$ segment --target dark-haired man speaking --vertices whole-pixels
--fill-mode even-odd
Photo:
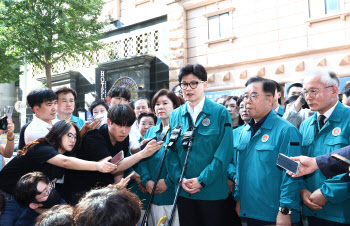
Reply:
[[[232,121],[229,113],[225,107],[213,102],[204,96],[204,91],[207,86],[207,73],[204,67],[198,64],[189,64],[182,67],[178,78],[184,97],[187,101],[187,103],[176,109],[171,114],[169,120],[171,129],[174,129],[178,124],[182,126],[182,134],[189,129],[192,125],[196,127],[194,131],[194,137],[192,150],[189,155],[188,163],[178,201],[178,209],[180,225],[203,226],[208,225],[228,225],[230,217],[226,211],[226,199],[228,196],[228,187],[226,169],[233,155],[233,143],[231,121]],[[168,152],[166,166],[170,177],[173,182],[178,183],[187,153],[187,149],[182,146],[182,137],[177,141],[175,150]]]

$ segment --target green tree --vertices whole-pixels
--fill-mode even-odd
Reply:
[[[0,83],[9,83],[13,81],[18,81],[19,79],[19,74],[20,76],[21,72],[19,69],[20,65],[24,63],[22,57],[17,57],[12,54],[11,53],[8,49],[5,42],[0,38]]]
[[[3,26],[0,30],[0,37],[4,37],[9,48],[13,50],[12,54],[16,57],[25,55],[28,63],[32,63],[45,69],[48,88],[52,88],[51,71],[53,64],[59,61],[67,62],[69,58],[73,58],[78,61],[79,54],[90,59],[89,53],[95,52],[103,46],[97,40],[104,34],[100,31],[107,25],[106,21],[101,21],[101,13],[104,2],[103,0],[5,0],[1,0],[0,13],[0,24]]]

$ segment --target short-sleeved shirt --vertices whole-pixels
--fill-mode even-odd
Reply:
[[[128,153],[129,143],[129,136],[122,142],[118,142],[114,145],[111,143],[108,131],[108,126],[106,124],[97,129],[88,131],[83,138],[81,143],[81,147],[77,153],[77,158],[86,160],[91,161],[99,161],[107,157],[116,155],[119,151],[123,150],[125,157]],[[114,183],[114,178],[112,174],[107,173],[103,173],[88,171],[74,171],[70,170],[65,177],[65,187],[73,192],[78,192],[87,191],[94,187],[99,186],[104,186]]]
[[[30,172],[38,171],[43,173],[48,176],[50,180],[57,178],[61,178],[64,172],[64,169],[47,163],[48,160],[54,157],[59,154],[57,150],[51,146],[47,144],[37,144],[33,150],[28,151],[25,155],[21,156],[17,156],[10,161],[3,169],[0,173],[0,189],[11,195],[13,195],[14,190],[17,182],[22,176]]]
[[[25,130],[24,134],[25,144],[27,144],[39,138],[45,137],[49,132],[52,127],[58,120],[56,119],[51,120],[52,125],[49,124],[39,118],[34,115],[33,114],[33,118],[32,123],[29,124]]]

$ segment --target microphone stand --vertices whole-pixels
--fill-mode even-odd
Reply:
[[[171,226],[172,224],[173,219],[176,207],[176,205],[179,194],[181,187],[182,182],[184,177],[185,169],[186,171],[189,155],[190,151],[191,153],[192,148],[194,135],[194,131],[196,128],[195,126],[192,131],[193,134],[192,135],[190,140],[189,140],[187,152],[184,164],[177,189],[175,196],[175,197],[171,213],[171,216],[168,223],[168,226]]]
[[[148,216],[151,208],[151,204],[154,196],[156,187],[160,177],[161,172],[166,156],[167,152],[169,148],[173,148],[178,138],[180,132],[176,132],[178,133],[178,136],[174,138],[173,138],[174,140],[169,142],[169,143],[165,149],[165,151],[159,168],[156,179],[153,186],[151,194],[146,210],[142,221],[141,226],[148,226]],[[172,136],[170,137],[172,138]]]
[[[151,207],[151,205],[155,192],[156,187],[160,177],[161,172],[165,159],[168,149],[168,147],[166,147],[163,157],[161,162],[160,167],[158,171],[156,179],[154,183],[151,194],[146,210],[142,221],[141,226],[148,226],[148,215],[150,211]]]

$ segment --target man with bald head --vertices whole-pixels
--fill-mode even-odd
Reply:
[[[350,144],[350,109],[338,101],[339,81],[337,76],[334,72],[321,68],[317,68],[306,73],[303,83],[303,90],[304,96],[311,110],[316,112],[313,116],[308,118],[301,124],[300,131],[302,135],[302,154],[311,157],[315,157],[326,154]],[[315,225],[331,225],[350,224],[350,210],[348,207],[348,201],[350,194],[348,188],[350,184],[349,176],[345,174],[338,175],[333,177],[325,177],[320,171],[316,171],[304,177],[303,188],[300,193],[303,202],[302,215],[307,217],[310,226]]]

